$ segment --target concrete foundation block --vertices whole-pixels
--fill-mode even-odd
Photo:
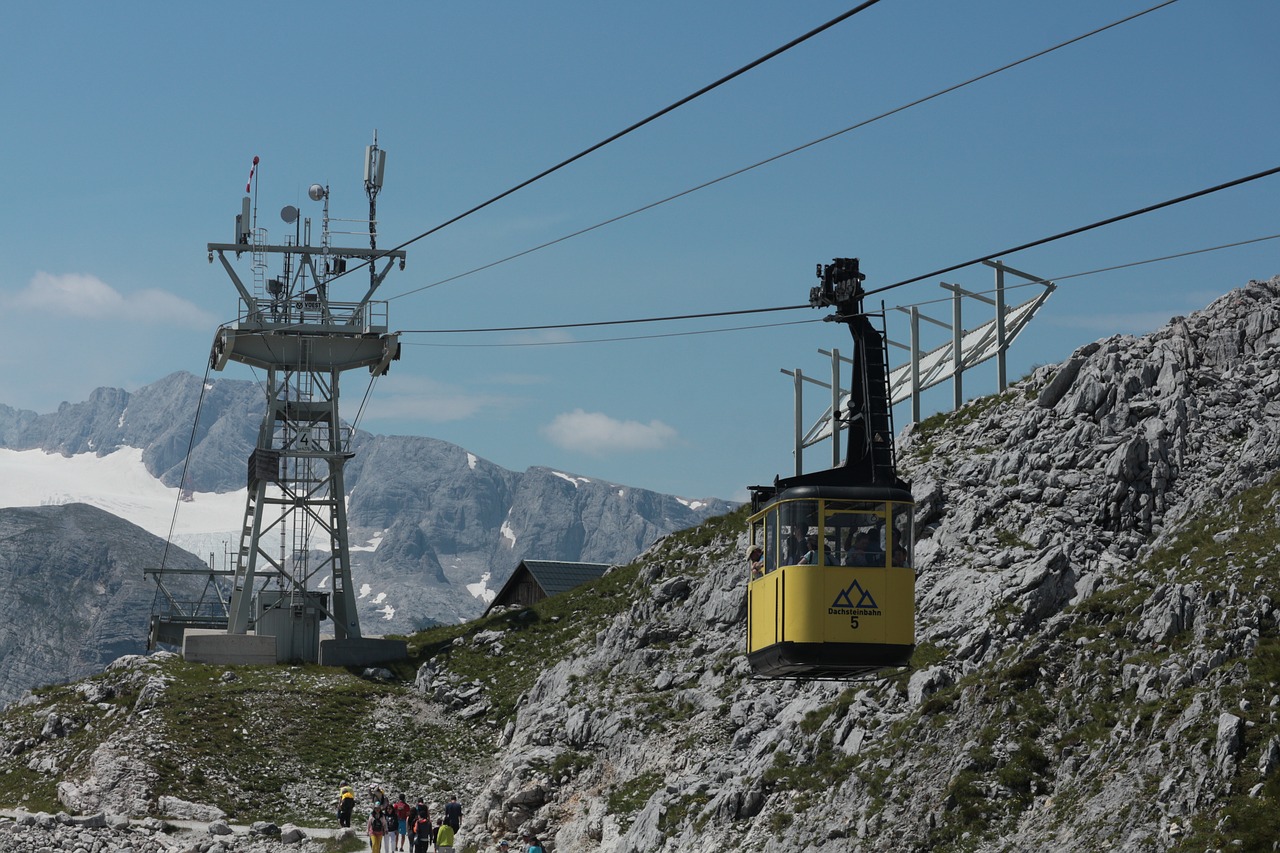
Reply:
[[[260,636],[253,634],[228,634],[223,631],[200,629],[187,629],[184,633],[182,651],[184,661],[220,665],[256,665],[277,663],[277,645],[275,636]]]

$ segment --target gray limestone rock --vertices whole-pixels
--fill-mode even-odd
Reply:
[[[209,822],[207,829],[208,833],[213,836],[228,836],[233,834],[233,830],[225,820],[220,819]]]
[[[1234,765],[1243,740],[1245,721],[1241,718],[1232,714],[1224,712],[1218,718],[1217,732],[1214,748],[1214,754],[1216,767],[1219,773],[1228,773]]]
[[[157,807],[160,814],[173,818],[202,821],[207,822],[225,818],[225,812],[215,806],[187,801],[179,798],[166,795],[161,795],[158,800]]]
[[[913,672],[908,682],[907,693],[907,701],[914,706],[918,706],[926,699],[941,689],[950,685],[955,682],[949,672],[941,667],[931,667]]]
[[[279,840],[284,844],[297,844],[308,839],[303,830],[291,823],[286,823],[279,828]]]

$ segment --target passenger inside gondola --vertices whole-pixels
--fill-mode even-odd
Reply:
[[[833,552],[831,540],[822,539],[816,534],[810,534],[807,540],[806,551],[797,564],[802,565],[838,565]],[[820,541],[822,548],[821,560],[818,552]]]
[[[893,551],[893,560],[892,565],[895,567],[906,568],[910,568],[910,560],[906,548],[899,544],[895,544]]]
[[[805,551],[801,558],[797,562],[798,565],[816,565],[818,562],[818,538],[816,534],[811,534],[807,537]]]
[[[790,531],[786,544],[785,565],[795,565],[799,564],[807,550],[805,540],[802,531],[798,525],[792,525]]]
[[[861,567],[873,565],[869,551],[870,538],[866,532],[859,532],[854,537],[853,542],[845,556],[844,565],[852,567]]]

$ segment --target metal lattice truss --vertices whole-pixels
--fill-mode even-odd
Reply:
[[[890,397],[893,404],[912,400],[912,421],[920,421],[920,393],[949,380],[954,384],[954,408],[963,404],[962,379],[964,371],[992,359],[997,359],[999,391],[1006,390],[1005,352],[1056,288],[1053,282],[1014,269],[998,261],[986,261],[996,272],[996,285],[992,297],[970,291],[953,284],[941,283],[940,287],[951,293],[952,319],[947,322],[922,314],[917,306],[896,309],[910,316],[909,343],[903,343],[886,337],[887,345],[909,352],[908,361],[890,370]],[[833,402],[809,428],[801,433],[798,420],[797,449],[814,445],[830,438],[844,426],[838,415],[848,403],[848,393],[838,392],[832,396]],[[1034,297],[1013,307],[1005,307],[1005,274],[1012,274],[1040,287]],[[988,304],[994,308],[994,317],[971,329],[965,329],[962,322],[963,306],[974,302]],[[951,332],[951,340],[926,352],[921,349],[920,324],[921,320]],[[839,363],[851,364],[851,360],[821,349],[821,354],[832,357],[832,384],[823,383],[804,377],[808,381],[828,389],[839,388]],[[798,412],[801,383],[796,382]]]

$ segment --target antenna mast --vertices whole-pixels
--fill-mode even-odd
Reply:
[[[376,225],[376,199],[383,183],[386,160],[386,152],[378,147],[377,132],[375,128],[373,145],[366,147],[364,170],[364,184],[369,203],[369,231],[371,251],[376,252]],[[371,287],[375,287],[375,266],[371,261],[369,267]]]
[[[213,369],[222,370],[230,360],[266,370],[267,409],[248,466],[248,493],[225,633],[186,634],[182,647],[188,659],[219,663],[303,660],[335,665],[359,665],[403,657],[404,643],[362,637],[351,573],[343,470],[350,457],[351,428],[341,422],[338,407],[340,374],[364,366],[374,377],[383,375],[400,355],[398,335],[387,330],[387,302],[371,300],[394,263],[404,267],[405,252],[376,250],[375,198],[383,183],[386,153],[377,147],[376,136],[365,157],[365,187],[370,200],[369,249],[333,245],[329,210],[329,186],[314,183],[307,192],[312,201],[323,202],[321,245],[311,246],[310,217],[300,235],[296,223],[301,212],[289,205],[280,214],[294,234],[273,245],[264,229],[238,222],[236,243],[208,243],[210,263],[216,255],[240,295],[238,320],[217,330],[210,357]],[[353,260],[370,266],[370,287],[358,302],[334,301],[330,289]],[[230,260],[251,252],[255,276],[247,285]],[[284,273],[279,278],[258,274],[272,256],[282,256]],[[319,622],[332,618],[334,639],[320,642]]]

